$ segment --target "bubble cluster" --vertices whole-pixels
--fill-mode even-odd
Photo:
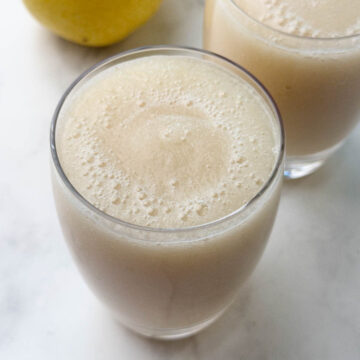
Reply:
[[[113,216],[132,223],[156,227],[177,227],[190,226],[208,222],[224,216],[242,206],[256,194],[266,181],[274,165],[277,149],[272,122],[261,98],[245,83],[233,77],[216,66],[200,60],[183,57],[175,59],[160,56],[147,59],[135,60],[108,70],[94,78],[71,105],[64,117],[65,127],[60,137],[59,156],[65,172],[77,190],[95,206]]]
[[[240,7],[263,23],[287,33],[307,37],[336,37],[356,34],[360,33],[360,3],[352,0],[327,0],[325,1],[317,0],[236,0]]]

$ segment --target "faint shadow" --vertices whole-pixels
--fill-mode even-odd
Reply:
[[[339,161],[339,157],[338,154],[335,154],[327,160],[323,166],[319,168],[316,172],[305,177],[297,179],[289,180],[288,179],[284,182],[284,186],[291,188],[301,186],[315,186],[324,185],[336,173]]]
[[[334,155],[327,160],[323,166],[314,173],[306,177],[295,180],[288,180],[284,182],[283,195],[285,195],[288,191],[295,192],[302,192],[308,196],[313,195],[316,197],[327,197],[331,196],[331,201],[334,202],[339,201],[343,202],[355,195],[360,183],[360,173],[357,166],[354,166],[354,156],[358,151],[355,140],[357,139],[353,136]]]

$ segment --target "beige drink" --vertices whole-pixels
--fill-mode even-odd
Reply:
[[[59,173],[54,172],[54,191],[59,215],[65,236],[84,276],[93,290],[124,324],[143,334],[160,337],[176,337],[188,335],[205,326],[221,313],[233,298],[240,284],[250,273],[262,252],[273,223],[279,197],[282,151],[280,126],[271,104],[256,82],[236,68],[228,70],[213,61],[201,59],[202,54],[192,50],[177,50],[182,56],[174,50],[150,50],[139,51],[135,60],[132,54],[120,56],[105,70],[100,66],[95,74],[68,97],[59,114],[57,122],[55,163]],[[262,188],[263,194],[256,200],[252,200]]]
[[[204,44],[205,48],[222,54],[237,62],[255,74],[269,90],[278,105],[284,121],[287,144],[287,176],[292,177],[304,176],[319,167],[324,161],[339,145],[354,127],[360,115],[360,36],[355,35],[360,33],[360,3],[352,0],[341,1],[297,0],[207,0],[205,13]]]

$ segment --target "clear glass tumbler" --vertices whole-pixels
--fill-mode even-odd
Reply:
[[[64,94],[54,114],[51,130],[52,178],[56,206],[65,239],[80,271],[91,289],[121,323],[142,335],[159,338],[181,338],[197,332],[215,320],[232,302],[241,284],[253,270],[263,251],[271,230],[278,206],[283,171],[284,139],[282,124],[276,107],[268,93],[255,78],[239,66],[221,57],[201,50],[176,47],[150,47],[137,49],[114,56],[94,66],[79,77]],[[156,228],[134,225],[108,215],[97,208],[78,193],[65,174],[57,154],[57,133],[66,119],[65,108],[93,76],[117,64],[130,60],[153,55],[184,56],[203,59],[224,67],[235,76],[249,83],[262,98],[272,117],[279,155],[271,174],[261,189],[248,203],[231,214],[210,223],[186,228]]]
[[[360,117],[360,34],[338,38],[316,38],[296,36],[272,28],[251,17],[233,0],[206,0],[204,34],[204,48],[223,55],[243,66],[255,75],[269,90],[279,107],[284,123],[286,138],[286,150],[285,175],[289,178],[297,178],[310,174],[320,167],[328,157],[340,147],[344,140],[357,123]]]

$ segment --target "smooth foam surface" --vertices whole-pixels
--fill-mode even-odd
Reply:
[[[275,164],[278,148],[274,134],[272,117],[263,99],[247,84],[217,66],[201,60],[185,57],[152,56],[123,63],[105,71],[88,82],[61,114],[62,124],[57,131],[57,147],[60,161],[69,180],[86,199],[100,209],[113,216],[131,223],[155,227],[179,227],[197,225],[218,219],[236,210],[250,200],[266,182]]]
[[[268,25],[287,33],[303,36],[312,37],[338,37],[356,34],[360,34],[360,1],[356,0],[234,0],[240,7],[251,16]]]

